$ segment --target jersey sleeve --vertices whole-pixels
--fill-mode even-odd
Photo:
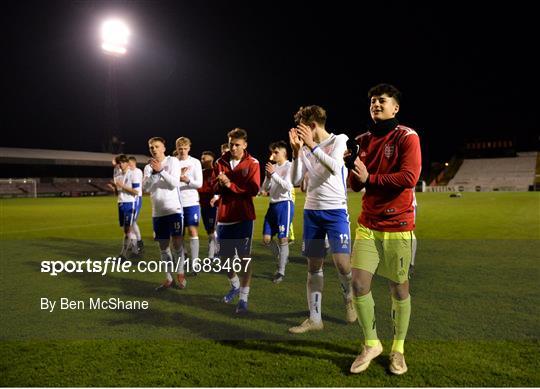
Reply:
[[[255,197],[258,193],[260,188],[260,169],[259,162],[253,159],[250,164],[249,171],[247,176],[245,180],[241,183],[236,183],[231,181],[231,185],[228,189],[234,193],[239,194],[248,194]]]
[[[132,173],[132,178],[131,185],[133,189],[137,189],[141,187],[142,181],[142,173],[139,173],[141,172],[137,170],[133,170]]]
[[[341,174],[341,170],[344,165],[344,161],[343,157],[346,150],[346,144],[348,137],[343,134],[336,136],[335,142],[335,146],[330,154],[326,154],[319,146],[316,146],[312,153],[318,158],[322,165],[326,167],[333,175],[337,175]]]
[[[303,150],[301,149],[297,158],[293,159],[292,165],[291,168],[291,178],[293,186],[297,186],[301,185],[303,179],[306,171],[306,168],[302,160]]]
[[[293,186],[290,177],[290,165],[289,168],[286,173],[285,178],[283,178],[276,172],[273,173],[270,178],[273,184],[276,184],[282,188],[288,191],[290,191],[291,190]]]
[[[217,178],[221,172],[220,160],[218,160],[215,164],[213,168],[212,176],[211,180],[211,184],[214,193],[218,194],[222,193],[222,187],[219,183],[218,179]]]

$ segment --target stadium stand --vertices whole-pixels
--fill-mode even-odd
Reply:
[[[112,193],[107,185],[112,178],[112,170],[111,161],[116,155],[108,153],[37,149],[15,148],[0,147],[0,164],[2,165],[4,174],[8,173],[10,177],[0,178],[0,197],[22,197],[83,196],[107,195]],[[142,169],[150,157],[144,155],[135,155]]]
[[[494,158],[464,159],[459,169],[453,178],[449,181],[448,186],[453,188],[458,191],[524,191],[533,190],[536,176],[537,152],[523,152],[516,155],[518,156],[511,158]]]
[[[0,185],[0,196],[5,197],[20,197],[25,195],[25,191],[20,188],[16,185]]]
[[[89,166],[98,167],[96,166],[110,167],[112,159],[117,155],[108,153],[89,152],[62,150],[35,149],[19,148],[10,148],[0,147],[0,164],[29,164],[34,165],[39,164],[52,165]],[[141,162],[141,166],[145,164],[149,157],[144,155],[134,155]]]

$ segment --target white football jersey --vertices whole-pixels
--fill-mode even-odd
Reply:
[[[120,174],[117,172],[115,172],[115,182],[119,182],[128,187],[134,189],[141,185],[141,181],[137,179],[133,173],[133,171],[128,168],[124,174],[120,169]],[[129,202],[134,202],[137,196],[129,193],[119,188],[118,193],[118,203]]]
[[[187,169],[184,175],[188,176],[190,183],[180,182],[180,192],[182,204],[183,207],[187,207],[199,205],[199,194],[197,189],[201,188],[203,183],[202,166],[199,160],[190,156],[185,160],[179,160],[181,170],[185,168]]]
[[[308,176],[308,181],[304,209],[313,210],[347,209],[347,191],[346,186],[347,170],[345,166],[343,157],[346,150],[346,144],[348,137],[344,134],[336,135],[330,133],[330,137],[318,145],[313,152],[304,145],[299,152],[299,157],[294,160],[292,166],[293,172],[292,181],[299,186],[306,172]]]
[[[262,187],[267,193],[269,191],[270,203],[274,203],[289,200],[293,201],[292,192],[294,188],[292,183],[291,170],[292,165],[290,161],[286,161],[281,165],[275,164],[274,167],[275,171],[270,178],[265,177]]]
[[[179,191],[180,177],[180,165],[179,160],[175,157],[167,156],[162,162],[163,169],[160,173],[152,174],[152,169],[150,165],[146,165],[144,170],[143,185],[143,190],[151,194],[152,210],[152,216],[157,217],[169,215],[177,213],[182,213],[182,208]]]

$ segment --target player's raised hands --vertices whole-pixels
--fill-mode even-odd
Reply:
[[[313,132],[311,128],[307,125],[303,123],[300,123],[296,128],[297,133],[299,137],[304,143],[305,145],[311,149],[313,149],[316,145],[316,144],[313,138]]]
[[[358,156],[354,162],[354,169],[351,169],[351,171],[363,184],[367,181],[369,174],[365,165],[360,159]]]
[[[296,127],[289,130],[289,138],[291,147],[293,152],[293,156],[294,158],[298,157],[298,153],[300,149],[303,145],[303,141],[299,138]]]
[[[153,173],[158,173],[162,171],[162,167],[160,162],[156,159],[153,158],[149,160],[149,163],[153,171]]]
[[[181,174],[180,181],[185,183],[189,183],[190,181],[189,176],[188,178],[187,173],[189,169],[189,167],[185,167],[181,168]]]
[[[230,187],[231,183],[230,184],[230,180],[227,176],[227,175],[222,172],[221,171],[217,177],[217,179],[218,181],[221,186]]]
[[[271,162],[267,162],[265,168],[267,178],[268,177],[269,177],[275,172],[275,168],[273,164]]]

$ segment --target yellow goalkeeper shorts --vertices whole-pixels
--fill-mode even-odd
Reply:
[[[385,232],[372,230],[360,224],[359,224],[356,230],[356,234],[352,253],[351,262],[353,268],[365,270],[373,274],[377,274],[400,284],[405,283],[408,279],[408,272],[412,259],[415,236],[413,231],[399,232]]]

